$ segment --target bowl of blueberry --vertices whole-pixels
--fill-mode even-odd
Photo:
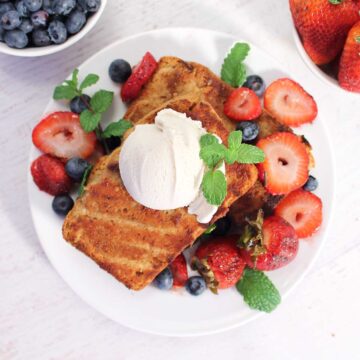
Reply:
[[[52,54],[60,51],[70,46],[78,41],[83,37],[93,28],[100,17],[106,5],[107,0],[0,0],[0,52],[7,54],[26,57],[34,57]]]

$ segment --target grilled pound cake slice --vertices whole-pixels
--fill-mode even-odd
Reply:
[[[167,56],[160,59],[156,70],[147,84],[145,85],[137,99],[130,103],[124,118],[129,119],[136,123],[148,113],[159,107],[164,103],[179,96],[189,95],[191,96],[198,95],[201,100],[210,104],[222,120],[225,126],[229,130],[235,130],[235,123],[228,119],[223,112],[223,104],[234,89],[222,80],[205,66],[194,62],[186,62],[178,57]]]
[[[188,214],[186,207],[167,211],[152,210],[141,205],[131,198],[122,183],[119,172],[118,161],[121,146],[111,154],[100,159],[91,173],[85,192],[76,202],[73,208],[66,218],[63,227],[63,235],[65,240],[94,260],[97,264],[131,289],[140,290],[150,283],[176,256],[195,241],[209,225],[197,223],[196,216]],[[228,135],[228,131],[222,120],[208,103],[198,101],[198,97],[177,99],[150,113],[138,122],[143,123],[152,123],[158,111],[164,108],[171,108],[177,111],[186,113],[190,117],[201,121],[203,125],[209,132],[216,133],[225,143]],[[255,165],[235,164],[226,167],[226,174],[228,185],[228,192],[225,200],[213,217],[212,222],[226,214],[230,205],[252,187],[257,177],[257,171]]]

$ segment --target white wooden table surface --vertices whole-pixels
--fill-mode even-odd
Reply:
[[[340,95],[325,86],[308,70],[297,54],[292,38],[290,17],[287,1],[241,0],[139,0],[133,1],[109,0],[109,4],[95,29],[79,43],[59,54],[37,59],[24,59],[0,55],[0,258],[0,359],[125,359],[129,360],[176,359],[331,359],[360,359],[359,329],[360,317],[360,221],[360,163],[359,159],[360,127],[360,99]],[[221,334],[197,338],[170,338],[148,335],[125,328],[105,318],[80,300],[68,287],[50,265],[38,241],[31,221],[27,197],[26,181],[31,129],[38,120],[55,86],[77,65],[101,48],[119,38],[152,29],[175,26],[187,26],[207,28],[233,33],[256,44],[280,60],[312,92],[329,98],[329,106],[337,115],[337,120],[329,120],[328,126],[336,154],[337,190],[334,218],[326,245],[314,266],[303,281],[274,313],[265,316],[241,328]]]

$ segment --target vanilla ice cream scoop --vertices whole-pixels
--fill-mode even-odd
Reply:
[[[216,211],[217,207],[206,203],[200,188],[205,169],[205,165],[199,156],[200,150],[200,139],[206,132],[201,123],[188,117],[183,113],[177,112],[171,109],[163,109],[156,115],[154,124],[148,124],[136,125],[133,131],[125,141],[120,152],[119,161],[120,174],[124,185],[131,197],[139,203],[149,208],[157,210],[170,210],[187,206],[193,203],[197,206],[190,206],[190,213],[196,213],[199,222],[209,222]]]

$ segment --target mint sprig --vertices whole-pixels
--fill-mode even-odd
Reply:
[[[228,139],[228,147],[220,143],[217,137],[211,134],[205,134],[200,139],[200,157],[204,162],[206,164],[207,168],[202,181],[201,188],[204,196],[208,203],[212,205],[220,206],[227,194],[227,187],[226,178],[223,172],[218,169],[224,161],[228,164],[232,164],[236,162],[249,164],[252,163],[259,163],[265,161],[265,155],[263,151],[255,146],[246,144],[242,144],[242,132],[238,130],[230,133]]]
[[[79,71],[78,69],[74,69],[71,80],[66,80],[61,84],[56,87],[53,94],[53,98],[56,100],[72,100],[74,97],[82,95],[82,90],[97,83],[99,79],[99,76],[94,74],[88,74],[79,86],[79,82],[78,77]]]
[[[240,43],[238,42],[232,47],[229,53],[224,60],[221,70],[221,79],[229,84],[234,87],[240,87],[245,82],[246,78],[246,70],[245,66],[243,62],[247,56],[250,50],[250,46],[246,43]]]
[[[245,268],[244,272],[241,278],[236,285],[236,287],[240,294],[242,294],[246,303],[250,306],[250,308],[270,313],[280,304],[281,300],[281,296],[279,292],[271,281],[263,272],[249,268]]]

